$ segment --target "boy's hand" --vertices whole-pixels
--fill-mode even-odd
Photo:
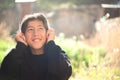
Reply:
[[[17,42],[21,42],[25,44],[26,46],[27,44],[27,42],[26,42],[24,34],[20,32],[17,32],[16,36],[15,37],[15,41]]]
[[[50,41],[55,39],[55,32],[53,28],[49,28],[51,29],[48,29],[47,34],[47,43]]]

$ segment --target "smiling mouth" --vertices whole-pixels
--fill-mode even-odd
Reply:
[[[41,40],[42,39],[35,38],[37,39],[33,39],[34,42],[37,42]]]

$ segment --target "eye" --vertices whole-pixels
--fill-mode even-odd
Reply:
[[[28,30],[26,31],[30,32],[34,30],[34,29],[30,27],[26,29]]]
[[[39,31],[40,29],[41,31],[45,29],[43,27],[39,27]]]
[[[41,27],[39,27],[39,29],[44,29]]]
[[[27,30],[29,31],[33,31],[33,28],[28,28]]]
[[[33,28],[28,28],[28,30],[33,30]]]

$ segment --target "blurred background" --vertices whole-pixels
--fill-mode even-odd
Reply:
[[[42,12],[45,13],[47,17],[50,22],[50,26],[54,28],[55,28],[56,34],[56,40],[55,38],[56,43],[60,45],[66,52],[70,58],[73,69],[73,73],[69,80],[120,80],[120,0],[0,0],[0,63],[1,65],[3,59],[11,49],[15,47],[16,44],[14,40],[14,37],[19,27],[20,22],[24,15],[32,13]]]

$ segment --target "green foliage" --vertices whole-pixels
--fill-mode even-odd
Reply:
[[[62,5],[67,5],[65,6],[70,7],[74,5],[78,6],[82,5],[86,5],[97,4],[112,4],[110,3],[114,4],[118,3],[118,0],[111,0],[113,1],[105,0],[37,0],[38,3],[41,9],[48,10],[52,9],[50,8],[56,8],[54,9],[62,7],[60,6]],[[69,4],[69,5],[68,6],[68,4]]]
[[[109,67],[104,66],[105,60],[106,50],[100,46],[96,47],[92,47],[86,44],[81,41],[79,41],[75,39],[69,38],[71,39],[65,38],[64,34],[60,35],[62,36],[57,37],[55,41],[57,41],[55,42],[61,46],[64,51],[65,49],[65,51],[70,59],[72,65],[73,73],[71,78],[69,79],[72,80],[119,80],[120,78],[120,74],[119,69],[115,68],[112,68],[108,66]]]
[[[13,7],[15,6],[15,0],[0,0],[0,10]]]
[[[61,4],[66,4],[66,6],[68,2],[69,3],[68,1],[70,0],[37,0],[38,3],[41,9],[45,10],[49,10],[54,8],[58,8]]]
[[[2,40],[0,40],[0,65],[3,59],[7,54],[13,46],[11,45],[14,45],[14,42],[10,42]]]
[[[61,45],[62,48],[67,52],[69,57],[70,57],[73,67],[73,68],[78,68],[80,66],[85,66],[83,67],[88,68],[90,66],[96,66],[100,63],[100,59],[101,60],[104,58],[106,51],[100,47],[97,47],[93,48],[87,45],[82,42],[72,39],[67,39],[59,37],[58,38],[57,40],[56,38],[56,42],[60,45]],[[73,72],[77,72],[75,71],[79,69],[74,69],[76,70]]]
[[[62,4],[66,4],[67,5],[68,3],[71,4],[71,5],[68,5],[68,6],[71,6],[71,5],[77,5],[77,6],[84,5],[84,4],[99,4],[104,1],[99,1],[99,0],[96,1],[96,0],[37,0],[38,4],[39,4],[41,9],[50,9],[53,8],[53,7],[56,8],[56,7],[60,7]],[[105,1],[104,2],[105,2]],[[108,2],[108,1],[107,1]]]

